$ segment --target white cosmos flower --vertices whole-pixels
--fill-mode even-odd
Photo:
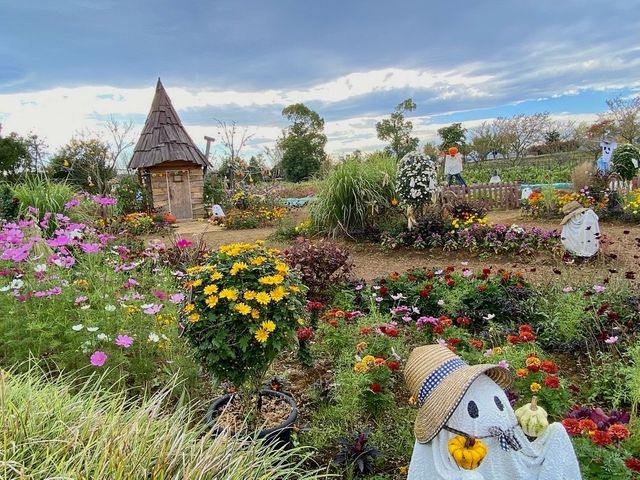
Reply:
[[[151,342],[156,343],[160,341],[160,338],[156,333],[152,332],[148,334],[148,341]]]
[[[47,265],[45,264],[38,264],[34,266],[34,272],[41,273],[46,271],[47,269]]]
[[[98,329],[99,331],[99,327],[86,327],[87,331],[92,333],[97,331]]]
[[[86,304],[84,306],[83,304],[80,308],[80,309],[85,310],[89,309],[90,307],[90,305]]]
[[[116,310],[116,306],[111,304],[107,304],[105,307],[105,310],[109,312],[112,312]]]
[[[108,340],[108,336],[104,333],[100,333],[95,337],[100,341],[104,341]]]
[[[77,324],[70,327],[75,331],[80,331],[84,328],[83,324]]]
[[[495,318],[495,314],[491,314],[491,313],[484,316],[483,315],[483,319],[488,320],[493,320],[491,319]]]

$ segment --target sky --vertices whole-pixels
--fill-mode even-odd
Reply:
[[[219,139],[217,121],[235,122],[253,135],[245,153],[256,153],[275,143],[286,123],[280,112],[289,104],[303,102],[324,117],[328,152],[334,157],[357,150],[372,151],[385,145],[376,138],[375,124],[403,100],[411,96],[418,108],[409,114],[421,143],[436,140],[438,128],[459,121],[469,128],[494,117],[547,111],[556,119],[591,122],[606,108],[606,100],[617,96],[630,97],[640,93],[640,0],[456,0],[440,1],[325,0],[317,2],[291,0],[0,0],[0,121],[3,135],[13,131],[23,135],[33,132],[46,139],[51,153],[82,131],[99,131],[108,117],[134,122],[136,134],[142,129],[159,76],[190,135],[203,150],[205,134]]]

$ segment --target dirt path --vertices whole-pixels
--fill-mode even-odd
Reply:
[[[388,252],[381,251],[378,245],[367,243],[342,242],[344,246],[351,251],[355,276],[369,280],[395,271],[400,272],[415,268],[439,268],[450,264],[460,266],[465,261],[469,268],[477,269],[488,266],[523,271],[532,282],[546,282],[553,278],[569,283],[583,280],[601,284],[606,279],[625,278],[625,273],[639,271],[637,276],[640,281],[640,227],[601,221],[601,232],[611,243],[606,245],[598,259],[585,263],[566,265],[558,258],[544,252],[529,256],[480,254],[463,251],[457,252],[447,252],[440,250],[425,250],[401,249]],[[183,236],[197,239],[201,234],[208,245],[215,248],[224,244],[239,242],[252,242],[256,240],[266,240],[271,245],[282,248],[287,245],[269,239],[275,232],[275,228],[267,228],[243,230],[228,230],[202,222],[186,222],[178,225],[176,232]],[[559,229],[559,222],[534,219],[522,217],[518,211],[492,211],[487,215],[492,223],[515,224],[522,226],[537,226],[547,230]]]

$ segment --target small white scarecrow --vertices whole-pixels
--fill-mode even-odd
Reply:
[[[570,439],[563,426],[558,423],[549,424],[533,442],[529,440],[520,426],[503,389],[511,385],[512,379],[508,370],[496,365],[486,364],[470,366],[443,345],[429,345],[416,348],[409,357],[405,371],[405,379],[410,392],[417,400],[419,409],[414,427],[416,440],[409,470],[408,480],[495,480],[499,479],[518,480],[581,480],[579,466]]]
[[[598,252],[600,244],[600,237],[599,218],[593,210],[583,207],[578,201],[572,201],[563,206],[562,210],[565,215],[560,223],[563,226],[561,234],[561,241],[566,250],[575,255],[581,257],[591,257]]]

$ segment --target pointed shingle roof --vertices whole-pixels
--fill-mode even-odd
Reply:
[[[158,80],[154,99],[144,127],[128,166],[129,169],[145,168],[169,161],[183,160],[204,166],[211,167],[211,165],[203,154],[196,146],[184,128],[159,78]]]

